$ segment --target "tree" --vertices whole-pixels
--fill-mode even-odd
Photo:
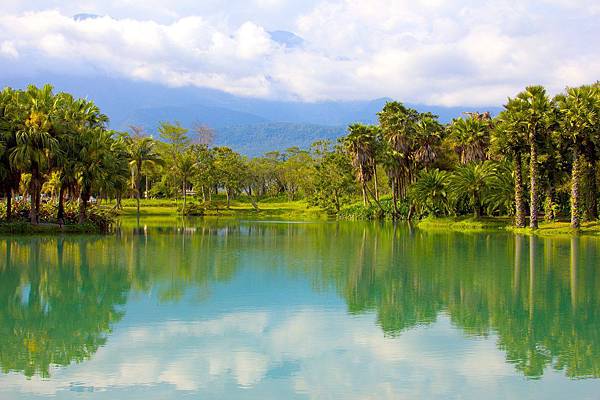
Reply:
[[[215,153],[214,164],[216,170],[217,182],[226,190],[227,208],[229,208],[231,197],[240,189],[241,185],[244,181],[244,171],[245,173],[243,157],[227,147],[218,147],[214,148]]]
[[[501,159],[507,159],[512,160],[514,179],[515,227],[525,227],[526,221],[523,180],[522,161],[523,155],[527,150],[527,146],[528,140],[526,126],[522,121],[520,113],[520,109],[521,103],[514,100],[509,100],[502,111],[497,118],[495,128],[492,132],[491,143],[491,152]]]
[[[463,164],[476,161],[483,161],[487,159],[487,152],[490,142],[491,120],[487,114],[474,113],[468,118],[458,118],[454,119],[448,128],[449,134],[449,138],[453,148],[459,156],[459,160]]]
[[[388,102],[378,114],[382,135],[388,146],[383,155],[383,163],[392,186],[393,202],[396,217],[398,213],[397,203],[399,198],[405,198],[409,185],[413,183],[419,170],[431,164],[437,156],[436,149],[440,142],[443,129],[437,120],[437,116],[430,113],[419,113],[413,109],[405,107],[401,102]]]
[[[587,85],[576,88],[568,88],[565,95],[559,95],[555,98],[559,112],[559,122],[564,140],[568,142],[571,148],[572,154],[571,189],[571,227],[576,229],[580,227],[580,202],[581,180],[583,172],[583,158],[587,148],[598,145],[600,138],[600,100],[599,89],[597,85]]]
[[[330,212],[338,214],[343,204],[348,202],[351,197],[356,191],[356,186],[354,180],[351,161],[348,155],[341,146],[337,146],[332,149],[330,142],[318,142],[313,145],[315,156],[315,174],[314,191],[312,195],[311,202]]]
[[[52,86],[46,85],[40,89],[31,84],[25,92],[18,92],[14,99],[15,103],[10,110],[9,117],[12,124],[16,125],[16,144],[10,155],[10,161],[12,165],[31,174],[31,178],[29,190],[31,197],[30,218],[31,224],[37,224],[39,220],[40,197],[45,173],[49,167],[51,158],[59,149],[55,131],[57,100],[52,91]]]
[[[410,190],[410,195],[412,200],[421,210],[430,215],[440,215],[449,210],[448,182],[448,172],[437,169],[431,170],[423,170],[420,174],[417,180]]]
[[[10,162],[10,155],[16,146],[16,134],[17,128],[16,121],[11,118],[11,113],[16,101],[16,92],[9,88],[5,88],[0,93],[0,193],[4,193],[6,197],[6,220],[9,221],[12,216],[12,199],[13,191],[18,189],[21,178],[21,171]]]
[[[194,173],[196,169],[197,165],[196,153],[193,149],[189,149],[177,156],[176,170],[182,182],[183,206],[183,212],[185,212],[186,206],[187,192],[187,188],[190,178]]]
[[[469,207],[472,209],[474,218],[480,218],[484,205],[485,197],[489,189],[489,183],[495,172],[493,164],[489,162],[471,163],[465,165],[459,166],[449,178],[449,187],[454,201],[459,202],[463,199],[467,200]]]
[[[376,137],[375,135],[376,131],[374,127],[361,124],[353,124],[348,127],[348,133],[343,139],[343,143],[351,158],[357,181],[360,183],[363,197],[363,204],[367,206],[368,200],[368,194],[371,194],[368,187],[368,182],[372,179],[374,170],[375,161]]]
[[[517,95],[514,100],[514,107],[520,121],[524,126],[529,147],[529,153],[530,165],[529,169],[530,181],[530,226],[533,230],[538,228],[539,186],[538,153],[539,143],[548,137],[552,127],[552,105],[546,93],[545,89],[541,86],[529,86],[522,92]]]
[[[136,194],[137,208],[137,216],[139,219],[140,213],[141,182],[142,170],[144,165],[153,163],[162,164],[163,160],[156,151],[156,143],[152,138],[136,135],[127,137],[127,149],[129,154],[130,164],[134,181],[134,185]]]

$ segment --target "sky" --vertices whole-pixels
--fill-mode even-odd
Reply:
[[[3,77],[39,76],[45,74],[75,75],[88,77],[107,76],[157,83],[172,87],[191,86],[221,90],[235,95],[280,100],[313,101],[336,100],[361,100],[389,97],[412,103],[449,106],[482,105],[500,105],[530,84],[542,84],[553,94],[567,87],[594,82],[600,78],[600,4],[597,0],[465,1],[421,0],[232,0],[225,2],[213,0],[142,0],[44,0],[36,1],[2,0],[0,4],[0,84]],[[302,39],[300,43],[285,43],[273,37],[271,31],[290,31]],[[98,18],[74,19],[80,13],[97,14]]]

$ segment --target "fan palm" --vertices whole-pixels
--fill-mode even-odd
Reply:
[[[448,172],[437,169],[425,170],[421,172],[416,182],[411,186],[410,193],[412,200],[420,209],[428,214],[438,215],[448,211],[448,193],[447,189],[448,177]]]
[[[491,125],[490,120],[473,116],[466,118],[457,118],[453,120],[448,129],[451,145],[459,157],[460,163],[465,164],[475,161],[483,161],[487,159],[487,151],[490,141],[490,137]]]
[[[485,198],[490,188],[489,184],[491,179],[495,174],[494,165],[488,161],[481,163],[471,163],[458,167],[450,177],[448,181],[448,185],[453,200],[456,202],[466,199],[473,212],[474,218],[479,218],[484,205]]]
[[[529,147],[530,165],[529,171],[530,179],[530,226],[533,230],[538,228],[538,206],[539,190],[538,151],[539,143],[547,138],[552,126],[552,118],[553,114],[552,105],[546,93],[546,90],[541,86],[529,86],[522,92],[517,95],[514,100],[514,107],[518,119],[527,133],[527,142]]]
[[[571,227],[580,228],[580,190],[583,165],[582,161],[583,153],[586,147],[598,144],[600,131],[600,98],[599,89],[597,85],[568,88],[566,94],[557,96],[556,101],[559,112],[559,122],[563,138],[569,143],[572,151],[571,194]]]

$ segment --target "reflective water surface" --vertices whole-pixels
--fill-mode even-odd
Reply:
[[[473,234],[419,231],[406,225],[347,223],[295,223],[197,219],[186,221],[143,222],[138,228],[125,223],[117,236],[0,237],[0,399],[76,398],[123,399],[203,398],[220,399],[379,399],[450,398],[597,399],[600,392],[600,240],[591,238],[534,238],[503,233]]]

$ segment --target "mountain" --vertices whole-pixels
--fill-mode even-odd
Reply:
[[[343,134],[347,125],[354,122],[377,123],[377,114],[390,98],[361,101],[330,101],[310,103],[268,100],[236,96],[216,90],[190,87],[174,88],[142,81],[136,81],[100,75],[91,78],[84,76],[67,76],[47,74],[39,74],[35,77],[2,77],[0,85],[23,88],[32,83],[38,85],[52,83],[57,91],[67,91],[76,96],[92,99],[110,117],[112,129],[125,130],[131,125],[140,125],[153,134],[161,121],[177,121],[188,128],[197,123],[208,125],[216,130],[216,143],[229,146],[248,155],[255,155],[274,150],[280,150],[293,146],[306,147],[316,139],[334,139]],[[474,107],[447,107],[406,104],[422,112],[429,111],[439,116],[442,122],[448,122],[453,118],[460,116],[463,111],[476,111]],[[297,39],[287,33],[277,33],[280,40],[294,45]],[[496,114],[500,107],[488,107],[479,109]]]

